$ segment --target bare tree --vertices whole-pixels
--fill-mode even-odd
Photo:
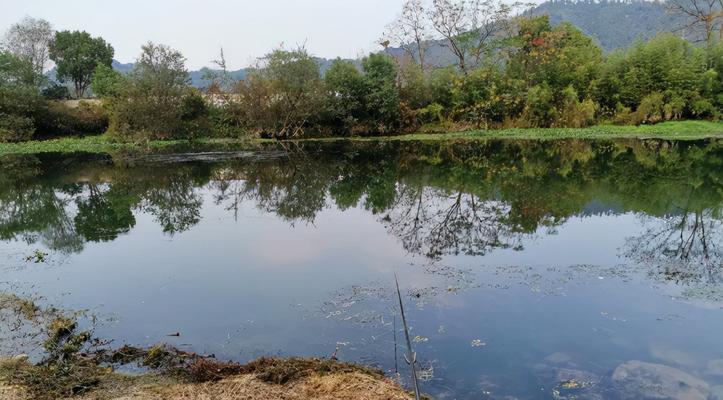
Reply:
[[[477,66],[490,48],[491,42],[496,38],[501,36],[509,25],[512,11],[525,5],[522,3],[506,4],[495,0],[434,0],[428,14],[434,28],[441,38],[457,59],[460,69],[466,73],[468,69]]]
[[[30,17],[26,17],[21,21],[11,26],[5,36],[3,45],[7,50],[16,55],[31,62],[35,71],[38,76],[42,76],[49,59],[49,45],[53,38],[54,32],[52,26],[48,21],[41,19],[35,19]]]
[[[456,57],[458,61],[459,68],[466,73],[466,52],[463,45],[459,39],[461,35],[467,32],[469,27],[466,12],[466,4],[465,0],[433,0],[432,7],[428,13],[433,27],[445,42],[445,46],[449,48]]]
[[[680,29],[690,29],[702,33],[707,43],[711,44],[714,39],[715,32],[718,31],[718,40],[723,39],[723,0],[670,0],[667,4],[668,11],[675,14],[682,15],[686,20],[686,24]]]
[[[431,37],[428,24],[427,16],[427,12],[421,0],[406,0],[404,4],[402,12],[396,20],[388,26],[385,34],[385,38],[388,42],[400,47],[405,51],[410,58],[419,62],[420,67],[424,72],[426,64],[426,53],[429,47]]]
[[[495,38],[500,37],[507,33],[511,24],[511,16],[514,9],[522,8],[526,5],[521,2],[516,2],[508,4],[491,0],[474,0],[469,3],[470,23],[471,28],[466,37],[466,47],[469,53],[469,56],[474,65],[478,65],[487,51],[490,50],[489,45]]]

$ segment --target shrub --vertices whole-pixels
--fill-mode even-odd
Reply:
[[[528,91],[525,102],[525,108],[522,116],[521,125],[529,127],[549,127],[555,121],[557,114],[554,104],[554,97],[551,89],[547,85],[541,86],[534,86]]]
[[[438,103],[433,103],[420,110],[418,115],[421,123],[425,124],[430,123],[443,123],[445,119],[443,112],[444,112],[444,107]]]
[[[67,87],[56,83],[52,83],[51,85],[47,87],[42,90],[42,95],[45,99],[50,100],[66,100],[70,98],[69,91]]]
[[[34,133],[34,124],[31,118],[18,115],[0,113],[0,142],[17,142],[31,140]]]
[[[710,118],[716,116],[717,112],[716,108],[709,100],[705,99],[699,99],[694,101],[691,107],[691,114],[697,118]]]
[[[109,124],[109,119],[107,111],[102,105],[97,102],[81,101],[76,103],[72,101],[64,102],[53,101],[46,104],[40,111],[36,119],[38,135],[49,136],[88,135],[104,133],[107,129]]]
[[[636,117],[635,119],[638,124],[643,123],[657,123],[663,120],[664,114],[664,98],[662,94],[658,92],[656,92],[644,97],[641,101],[635,113]]]
[[[202,129],[202,123],[193,119],[193,114],[200,110],[197,99],[189,99],[192,90],[187,86],[188,74],[185,68],[185,58],[178,52],[166,46],[149,43],[143,47],[143,51],[133,71],[127,79],[120,93],[111,100],[110,132],[116,137],[122,140],[149,139],[163,139],[184,138],[198,133]]]
[[[181,129],[180,136],[187,139],[191,139],[209,135],[211,128],[209,116],[209,109],[204,98],[197,91],[191,90],[182,97],[180,109]]]

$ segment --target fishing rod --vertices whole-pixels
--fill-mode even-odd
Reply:
[[[395,272],[395,280],[401,314],[405,335],[407,347],[407,354],[404,355],[405,360],[411,367],[415,396],[415,400],[421,400],[416,367],[417,361],[415,352],[413,351],[403,305],[398,279]]]

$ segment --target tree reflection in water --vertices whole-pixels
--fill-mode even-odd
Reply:
[[[85,242],[111,241],[135,228],[137,213],[150,214],[166,235],[175,235],[189,230],[201,221],[204,193],[236,217],[243,204],[250,205],[290,223],[313,223],[318,213],[330,206],[343,211],[356,206],[372,212],[408,252],[436,260],[450,254],[481,255],[496,249],[522,249],[528,237],[551,234],[571,217],[585,217],[599,212],[639,214],[645,230],[639,237],[629,239],[624,254],[635,262],[646,264],[664,279],[676,282],[703,280],[720,283],[723,180],[720,173],[723,152],[720,141],[689,142],[649,141],[564,141],[490,141],[447,143],[351,142],[299,144],[284,157],[265,157],[185,162],[176,155],[171,163],[147,163],[137,157],[130,163],[125,155],[99,156],[77,155],[5,156],[0,161],[0,240],[40,241],[49,248],[66,252],[81,252]],[[256,154],[279,150],[274,144],[259,148]]]
[[[650,268],[651,274],[660,279],[678,284],[702,284],[715,285],[723,283],[723,221],[719,210],[710,209],[693,211],[682,209],[675,214],[661,217],[640,216],[645,231],[640,235],[629,239],[625,247],[626,256]]]

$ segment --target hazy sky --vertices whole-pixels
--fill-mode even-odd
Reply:
[[[348,58],[379,48],[376,43],[386,26],[401,11],[402,0],[142,0],[0,0],[0,32],[4,33],[11,24],[26,16],[45,19],[51,22],[56,30],[85,30],[96,36],[102,36],[115,47],[115,58],[122,62],[133,62],[140,52],[140,46],[149,40],[169,45],[181,51],[188,58],[187,67],[193,69],[208,66],[218,53],[219,48],[223,46],[229,67],[233,69],[247,66],[271,49],[283,43],[289,46],[306,43],[311,53],[317,56],[331,58],[338,56]]]

